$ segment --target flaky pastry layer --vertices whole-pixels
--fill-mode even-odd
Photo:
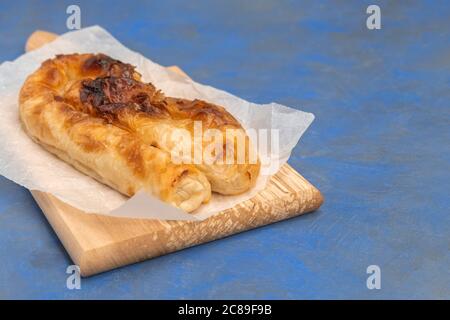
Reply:
[[[57,56],[43,63],[39,69],[27,78],[21,90],[19,98],[20,116],[24,128],[28,135],[47,150],[86,174],[130,197],[141,189],[189,213],[210,200],[211,191],[232,195],[244,192],[254,185],[260,169],[259,161],[250,164],[250,141],[241,126],[224,108],[199,100],[192,101],[166,97],[151,84],[142,82],[134,67],[102,54],[73,54]],[[228,164],[217,162],[187,164],[172,161],[173,151],[181,142],[171,137],[174,130],[183,129],[193,135],[194,121],[201,122],[203,129],[217,129],[223,136],[223,151],[226,155],[226,129],[234,129],[246,142],[244,162]],[[203,146],[208,141],[199,141]]]

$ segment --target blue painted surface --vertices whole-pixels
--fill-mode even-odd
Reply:
[[[317,119],[295,150],[289,163],[323,191],[327,202],[316,213],[297,218],[82,280],[82,289],[70,291],[66,287],[66,266],[72,263],[27,190],[0,176],[0,298],[401,298],[450,298],[450,219],[449,215],[450,111],[450,4],[446,1],[369,1],[322,2],[284,1],[161,1],[148,3],[128,0],[125,5],[114,2],[88,1],[27,2],[15,0],[0,3],[0,61],[11,60],[22,54],[25,40],[34,29],[44,29],[59,33],[65,32],[66,6],[77,2],[81,6],[83,26],[98,24],[104,27],[127,46],[164,65],[177,64],[196,80],[226,90],[251,101],[262,103],[274,101],[315,113]],[[365,8],[372,3],[380,4],[382,11],[382,30],[370,31],[365,27]],[[382,271],[382,290],[366,289],[366,266],[378,264]]]

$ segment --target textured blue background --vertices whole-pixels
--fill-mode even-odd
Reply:
[[[0,61],[11,60],[22,54],[25,38],[37,28],[60,33],[66,32],[66,6],[77,2],[82,8],[82,26],[100,24],[127,46],[164,65],[177,64],[196,80],[226,90],[251,101],[262,103],[274,101],[315,113],[317,119],[295,150],[289,163],[324,192],[326,202],[320,210],[311,214],[82,280],[82,289],[70,291],[66,287],[65,269],[71,262],[65,251],[27,190],[0,176],[0,298],[450,298],[449,140],[450,108],[450,3],[446,1],[421,2],[409,1],[249,1],[126,1],[121,5],[112,1],[14,1],[0,3]],[[366,7],[374,2],[382,8],[382,30],[371,31],[365,27]],[[366,289],[366,266],[378,264],[382,271],[382,290]]]

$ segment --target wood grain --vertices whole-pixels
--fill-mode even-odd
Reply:
[[[120,218],[82,212],[49,194],[38,191],[30,191],[74,262],[79,266],[83,276],[88,276],[129,264],[144,260],[231,235],[316,210],[323,202],[323,198],[319,190],[311,184],[286,163],[269,181],[266,188],[251,199],[200,222],[170,221]],[[42,31],[37,31],[29,37],[26,46],[27,51],[35,49],[56,38],[57,35]],[[175,66],[170,66],[171,70],[187,77],[183,71]]]

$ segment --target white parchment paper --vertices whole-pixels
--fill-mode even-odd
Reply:
[[[37,190],[50,193],[65,202],[86,212],[134,218],[144,218],[168,220],[201,220],[250,198],[263,189],[268,180],[288,159],[292,150],[314,118],[313,114],[300,111],[274,103],[262,105],[251,103],[226,92],[198,83],[172,72],[124,46],[101,27],[95,26],[64,34],[46,46],[25,54],[12,62],[5,62],[0,65],[0,105],[2,117],[0,124],[0,174],[13,181],[31,190]],[[151,82],[168,96],[192,99],[202,99],[225,107],[247,129],[277,129],[279,134],[279,148],[277,152],[270,154],[270,160],[263,168],[255,187],[242,195],[234,196],[224,196],[213,194],[211,201],[197,210],[192,214],[188,214],[163,202],[143,192],[139,192],[130,199],[112,189],[83,174],[46,151],[30,139],[21,128],[18,109],[18,95],[21,87],[27,76],[38,68],[43,61],[56,55],[70,53],[104,53],[114,58],[136,66],[146,82]]]

